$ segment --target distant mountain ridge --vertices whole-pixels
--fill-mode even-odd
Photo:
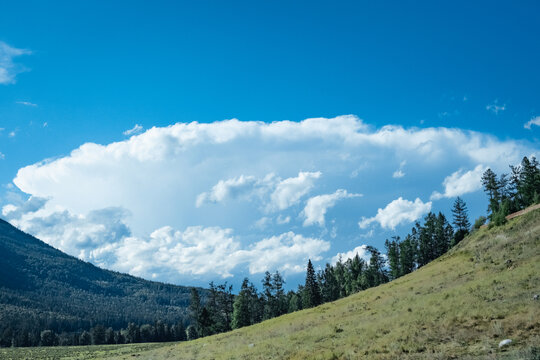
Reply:
[[[126,326],[130,322],[141,323],[152,323],[157,320],[172,324],[186,321],[190,297],[190,288],[155,282],[111,271],[105,270],[66,254],[50,246],[36,238],[19,230],[7,222],[0,219],[0,336],[9,326],[14,331],[18,330],[51,329],[59,333],[87,329],[98,324],[117,329]],[[207,290],[199,289],[200,296],[205,297]]]

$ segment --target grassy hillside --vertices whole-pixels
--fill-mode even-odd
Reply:
[[[161,345],[149,350],[133,348],[131,353],[108,353],[86,352],[83,358],[102,358],[127,359],[136,356],[146,359],[353,359],[361,358],[378,359],[431,359],[504,358],[529,359],[540,358],[540,300],[533,300],[533,295],[540,293],[540,209],[518,218],[499,228],[482,229],[466,239],[447,254],[417,271],[392,282],[319,307],[283,316],[246,328],[190,342]],[[25,356],[22,349],[0,350],[0,357]],[[497,346],[501,339],[513,339],[513,344],[501,350]],[[74,355],[73,349],[65,349],[62,354],[56,353],[57,357]]]

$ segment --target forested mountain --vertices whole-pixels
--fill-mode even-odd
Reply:
[[[21,231],[0,219],[0,339],[14,338],[19,333],[39,336],[40,331],[48,329],[58,333],[88,330],[98,324],[115,329],[125,328],[130,321],[137,324],[152,323],[159,320],[166,324],[187,323],[187,310],[190,300],[190,288],[154,282],[115,272],[104,270],[66,254]],[[207,290],[199,289],[202,298],[206,298]]]

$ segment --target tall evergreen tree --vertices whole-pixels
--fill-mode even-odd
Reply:
[[[212,318],[209,311],[207,310],[206,306],[202,308],[201,313],[199,319],[199,327],[200,329],[199,336],[202,337],[208,336],[213,334],[213,328],[214,330]]]
[[[497,178],[497,176],[492,170],[488,168],[483,174],[481,180],[484,187],[484,191],[488,194],[489,198],[488,212],[490,212],[490,218],[493,213],[499,211],[499,203],[501,199],[500,188],[500,184]]]
[[[400,237],[396,236],[392,238],[392,241],[386,240],[385,245],[387,252],[387,256],[388,262],[390,269],[390,278],[395,279],[399,277],[402,273],[400,261],[401,260],[400,253]]]
[[[221,331],[227,331],[231,329],[231,326],[233,311],[234,296],[232,292],[233,287],[226,282],[218,286],[218,307],[222,315],[223,327]]]
[[[263,291],[262,294],[262,299],[264,304],[263,317],[264,320],[269,319],[275,317],[275,309],[276,307],[273,287],[272,280],[272,275],[267,270],[262,280]]]
[[[532,157],[530,161],[527,157],[524,157],[521,163],[520,168],[520,176],[518,190],[523,200],[523,207],[529,206],[535,203],[540,193],[540,170],[538,164],[538,162],[535,157]]]
[[[304,308],[308,308],[316,306],[321,303],[321,298],[319,285],[317,281],[316,276],[311,260],[308,260],[306,275],[306,279],[304,288],[303,305]]]
[[[370,251],[371,255],[368,267],[364,273],[364,282],[366,288],[377,286],[384,283],[388,282],[388,275],[385,269],[385,260],[377,249],[373,247],[369,246],[368,249]]]
[[[399,254],[400,272],[399,276],[402,276],[412,272],[415,268],[415,260],[416,248],[413,237],[409,233],[403,241],[399,243]]]
[[[285,282],[278,270],[272,275],[272,286],[274,293],[275,303],[274,316],[279,316],[283,314],[287,313],[288,303],[283,287]]]
[[[232,328],[235,329],[251,325],[250,303],[251,301],[251,291],[248,278],[245,278],[242,283],[240,292],[236,297],[233,306]]]
[[[186,336],[187,340],[194,340],[198,338],[199,336],[198,332],[197,331],[196,326],[192,325],[189,325],[186,330]]]
[[[327,302],[333,301],[338,299],[340,294],[340,288],[337,280],[335,276],[335,269],[331,265],[327,263],[325,269],[321,271],[318,275],[318,279],[321,291],[322,301]]]
[[[128,325],[126,333],[126,342],[129,343],[136,343],[140,342],[140,335],[139,326],[131,322]]]
[[[468,218],[467,209],[466,203],[458,196],[455,201],[453,205],[452,211],[453,215],[453,224],[455,227],[455,234],[453,238],[452,246],[460,242],[469,232],[471,225]]]
[[[105,334],[106,330],[104,326],[102,325],[96,325],[92,330],[91,332],[92,336],[92,344],[95,345],[100,345],[105,343]]]
[[[418,249],[418,265],[421,266],[425,265],[436,257],[435,244],[435,230],[437,219],[435,213],[429,212],[425,217],[423,226],[418,225],[418,238],[419,242]]]
[[[290,290],[287,294],[288,309],[287,312],[290,313],[297,311],[302,309],[301,297],[295,292]]]
[[[453,235],[453,230],[451,226],[442,212],[439,212],[436,219],[434,237],[434,251],[432,260],[444,254],[449,248],[452,241]]]
[[[195,327],[197,331],[199,337],[201,332],[200,325],[200,317],[202,310],[202,308],[199,294],[196,288],[192,287],[191,290],[191,296],[189,308],[189,313],[191,322]]]
[[[53,346],[57,345],[58,341],[58,338],[56,334],[51,330],[45,330],[41,332],[40,336],[41,340],[40,342],[41,346]]]
[[[79,338],[79,345],[83,346],[90,345],[91,345],[92,341],[92,339],[91,334],[87,331],[86,330],[82,332]]]
[[[362,289],[363,289],[362,278],[363,271],[365,270],[365,264],[364,260],[359,257],[357,252],[352,259],[348,259],[345,265],[345,290],[347,295],[353,294]]]

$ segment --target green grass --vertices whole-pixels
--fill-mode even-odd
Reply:
[[[47,357],[49,352],[56,352],[56,358],[94,358],[129,359],[138,353],[142,359],[384,359],[523,359],[540,358],[540,302],[532,299],[534,294],[540,293],[540,209],[513,220],[501,227],[479,230],[445,255],[417,271],[392,282],[319,307],[283,316],[249,327],[190,342],[141,346],[153,347],[149,349],[124,346],[44,349],[34,358]],[[0,350],[0,358],[20,355],[29,349]],[[507,337],[513,340],[512,345],[499,350],[498,343]]]
[[[0,359],[18,360],[29,359],[74,359],[100,359],[117,356],[129,355],[130,358],[137,358],[141,353],[171,345],[171,343],[147,343],[143,344],[110,345],[90,346],[49,347],[18,348],[0,349]]]

